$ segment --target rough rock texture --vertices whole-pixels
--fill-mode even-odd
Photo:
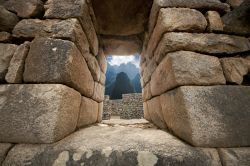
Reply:
[[[29,53],[26,60],[25,65],[24,78],[24,82],[35,83],[61,83],[69,86],[75,89],[85,96],[90,97],[93,95],[94,87],[94,81],[83,57],[79,51],[76,47],[73,42],[58,39],[44,38],[36,38],[31,44]]]
[[[11,32],[15,25],[18,23],[19,19],[15,14],[10,12],[7,10],[2,6],[0,6],[0,31],[4,31]]]
[[[43,2],[40,0],[27,0],[23,1],[19,0],[1,0],[0,3],[0,5],[2,5],[7,9],[12,12],[17,13],[18,16],[23,18],[38,17],[42,17],[44,12]]]
[[[78,128],[83,127],[87,125],[93,124],[97,122],[98,110],[98,103],[91,99],[87,98],[83,96],[82,97],[80,110],[79,117],[77,125]]]
[[[103,102],[102,102],[98,104],[98,114],[97,121],[99,124],[102,120],[103,114],[103,106],[104,106]]]
[[[243,148],[237,148],[219,149],[218,151],[223,165],[228,166],[249,166],[250,162],[250,148],[246,148],[242,147]]]
[[[10,33],[6,32],[0,32],[0,41],[1,43],[5,43],[10,42],[12,37]]]
[[[30,165],[91,165],[100,166],[107,165],[111,166],[124,165],[129,165],[133,166],[142,165],[148,166],[157,165],[172,165],[181,166],[186,165],[221,166],[218,154],[215,149],[203,149],[195,148],[185,144],[169,134],[163,131],[154,129],[144,129],[120,126],[113,127],[103,124],[102,125],[89,127],[81,130],[55,144],[49,145],[24,145],[26,144],[17,145],[11,150],[3,164],[3,166],[16,165],[24,165],[28,161]]]
[[[106,57],[104,53],[103,49],[100,48],[99,51],[98,55],[96,57],[99,64],[100,68],[103,73],[106,73],[107,67],[107,62]]]
[[[67,40],[74,42],[82,53],[89,52],[89,44],[85,34],[82,29],[81,25],[77,19],[68,19],[64,20],[50,19],[45,20],[33,19],[24,19],[19,22],[15,27],[13,31],[13,36],[17,38],[31,39],[35,37],[48,37]]]
[[[147,65],[144,70],[142,79],[143,79],[144,84],[146,84],[151,80],[151,76],[153,72],[154,72],[157,67],[157,63],[153,60],[151,60]]]
[[[166,123],[164,120],[163,116],[163,112],[160,101],[160,97],[156,97],[152,99],[147,101],[148,111],[148,112],[153,123],[157,126],[162,129],[166,129],[167,128]]]
[[[74,18],[78,18],[87,37],[88,41],[89,41],[91,50],[94,55],[97,55],[99,46],[98,45],[98,39],[96,33],[90,14],[88,5],[86,1],[88,0],[62,0],[64,1],[58,0],[48,0],[45,6],[46,10],[45,14],[45,18],[47,18],[54,19],[52,18],[61,19]]]
[[[151,90],[150,81],[142,90],[142,92],[143,100],[146,101],[152,98]]]
[[[0,143],[0,165],[1,165],[5,158],[8,152],[13,145],[8,143]]]
[[[83,55],[87,63],[89,69],[91,73],[94,80],[95,81],[99,82],[100,81],[100,77],[101,71],[99,64],[96,58],[96,57],[89,53],[87,53],[83,54]]]
[[[94,10],[98,25],[99,25],[98,32],[99,34],[110,35],[121,35],[125,36],[129,35],[138,34],[144,32],[145,28],[145,24],[147,23],[148,17],[152,3],[152,0],[128,0],[124,1],[110,0],[92,0]]]
[[[250,60],[248,64],[246,59],[240,58],[224,58],[220,59],[220,60],[224,73],[225,77],[227,82],[235,83],[241,85],[243,81],[243,77],[250,72],[250,66],[249,68]]]
[[[142,48],[142,42],[139,36],[135,35],[129,36],[106,36],[102,35],[101,38],[104,47],[104,51],[105,55],[131,55],[139,53],[140,55]]]
[[[227,3],[233,8],[235,8],[241,5],[244,1],[245,0],[226,0],[226,4]]]
[[[250,35],[250,21],[249,23],[250,14],[249,9],[250,11],[250,2],[249,0],[245,0],[241,5],[232,11],[223,16],[222,18],[225,25],[224,30],[225,31],[229,33],[245,35]]]
[[[206,54],[221,54],[225,55],[227,54],[231,54],[248,51],[250,50],[250,43],[248,39],[243,37],[226,35],[222,34],[201,34],[181,33],[177,33],[171,32],[173,33],[166,33],[163,37],[157,48],[154,53],[154,57],[157,62],[160,62],[165,55],[169,52],[177,51],[181,50],[198,52]]]
[[[9,65],[12,57],[17,47],[16,45],[10,44],[0,44],[0,82],[4,82],[5,80],[5,75],[7,74]]]
[[[152,35],[148,44],[148,54],[153,54],[153,52],[159,42],[159,41],[164,33],[169,32],[177,31],[178,33],[179,31],[186,32],[204,32],[207,26],[207,22],[203,14],[198,11],[193,9],[181,8],[165,8],[167,9],[162,8],[159,12],[158,20]]]
[[[144,118],[145,119],[149,121],[152,121],[150,116],[147,104],[147,102],[143,102]]]
[[[170,53],[166,55],[166,56],[159,65],[153,74],[152,73],[151,84],[150,82],[152,96],[156,96],[176,87],[186,85],[215,85],[226,84],[226,82],[220,62],[217,57],[209,56],[192,52],[186,51],[180,51],[178,52]]]
[[[25,43],[18,46],[11,60],[9,65],[7,75],[6,73],[5,80],[9,83],[22,83],[23,79],[23,74],[24,70],[25,60],[27,56],[29,49],[29,42],[25,42]]]
[[[219,13],[216,11],[208,11],[206,14],[206,16],[208,24],[207,30],[210,32],[218,32],[223,31],[224,25],[221,18]]]
[[[76,91],[63,85],[53,84],[45,84],[41,85],[37,84],[31,84],[27,85],[0,85],[0,99],[1,103],[0,112],[0,119],[1,123],[0,128],[0,142],[23,143],[51,143],[59,140],[63,138],[74,131],[77,123],[81,100],[80,94]]]
[[[250,113],[250,106],[249,102],[250,98],[250,87],[244,86],[208,86],[204,87],[200,86],[184,86],[165,93],[161,97],[161,103],[163,111],[164,119],[166,121],[167,125],[176,135],[194,146],[209,147],[233,147],[250,146],[250,136],[249,129],[250,123],[249,119]]]
[[[102,85],[102,84],[95,82],[95,84],[94,93],[92,97],[95,101],[100,102],[102,102],[104,99],[105,86]]]
[[[158,14],[160,9],[163,8],[179,7],[196,9],[203,10],[213,10],[222,12],[229,11],[230,9],[229,5],[221,3],[219,0],[178,0],[154,0],[149,20],[149,34],[151,34],[153,30],[157,20]]]

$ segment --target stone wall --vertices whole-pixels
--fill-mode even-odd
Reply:
[[[104,90],[106,66],[106,59],[102,49],[99,45],[98,37],[94,25],[91,5],[88,1],[77,0],[72,3],[70,1],[52,0],[45,1],[37,0],[18,1],[12,0],[7,1],[0,1],[0,67],[0,99],[1,103],[0,114],[0,143],[51,143],[60,140],[74,131],[78,128],[101,121],[104,96]]]
[[[114,100],[109,100],[109,96],[105,96],[104,104],[103,119],[106,120],[110,119],[112,115],[113,116],[120,116],[121,119],[139,119],[143,118],[143,107],[142,94],[140,93],[135,93],[131,94],[123,94],[122,97],[123,95],[122,99]]]
[[[230,5],[218,1],[194,0],[184,1],[178,0],[174,1],[166,0],[167,1],[154,0],[149,20],[148,29],[145,35],[144,44],[141,61],[141,69],[145,118],[159,127],[163,129],[167,129],[182,139],[194,146],[205,147],[242,147],[250,145],[250,135],[248,131],[250,112],[250,89],[249,85],[250,65],[249,55],[250,47],[249,37],[250,33],[249,23],[245,19],[250,8],[250,4],[247,0],[234,10],[230,12]]]

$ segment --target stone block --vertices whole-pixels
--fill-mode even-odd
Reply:
[[[230,11],[230,7],[228,4],[222,3],[218,0],[176,0],[154,0],[149,19],[149,34],[151,35],[156,24],[158,15],[161,8],[172,8],[176,7],[189,8],[201,10],[213,10],[218,11],[222,13],[225,13],[226,11]]]
[[[248,74],[249,71],[250,73],[250,63],[247,63],[247,60],[242,58],[224,58],[220,59],[220,60],[224,73],[225,77],[227,82],[239,84],[239,85],[242,84],[243,80],[243,77]]]
[[[104,86],[101,84],[97,82],[95,82],[94,96],[93,94],[92,99],[98,102],[102,102],[104,99],[105,86]]]
[[[5,81],[5,77],[8,71],[8,68],[10,64],[11,58],[12,58],[15,51],[17,47],[16,45],[12,44],[0,44],[0,82],[4,82]]]
[[[12,37],[10,33],[6,32],[0,32],[0,41],[1,43],[5,43],[10,42]]]
[[[249,18],[250,2],[249,0],[245,0],[241,5],[230,12],[229,12],[222,17],[222,19],[225,25],[224,30],[225,32],[230,33],[249,36],[250,34],[250,25]]]
[[[167,128],[166,123],[164,120],[163,113],[164,110],[162,110],[161,103],[159,95],[158,97],[152,98],[152,99],[147,101],[148,111],[150,117],[153,123],[157,126],[162,129],[166,129]]]
[[[29,42],[25,42],[25,43],[18,46],[11,60],[9,65],[7,75],[6,73],[5,80],[9,83],[22,83],[23,79],[23,75],[25,63],[25,60],[28,54],[29,48]]]
[[[25,64],[24,78],[24,82],[31,83],[61,83],[73,88],[78,91],[83,95],[90,98],[93,94],[94,88],[94,81],[83,57],[80,52],[77,48],[72,42],[59,39],[43,38],[36,38],[31,44],[29,53],[26,59]]]
[[[62,20],[54,19],[48,19],[44,20],[34,19],[24,19],[19,22],[15,27],[13,31],[13,36],[17,38],[26,39],[32,39],[36,37],[48,37],[52,38],[68,40],[74,42],[78,48],[81,52],[83,54],[90,51],[89,48],[89,44],[85,34],[78,20],[73,18],[71,19]]]
[[[153,57],[153,52],[156,47],[164,33],[169,32],[175,32],[173,31],[180,32],[204,32],[207,26],[207,22],[206,19],[201,12],[198,11],[193,9],[183,8],[165,8],[167,9],[162,8],[161,10],[160,8],[158,19],[152,35],[148,44],[148,53],[151,59],[152,55]]]
[[[44,13],[44,11],[43,2],[40,0],[27,0],[23,1],[17,0],[3,0],[5,1],[0,1],[0,5],[2,5],[7,9],[10,11],[14,12],[12,13],[17,13],[18,16],[23,18],[27,18],[42,17]]]
[[[226,0],[226,4],[227,2],[232,8],[236,8],[240,6],[244,1],[245,0]]]
[[[238,147],[240,148],[236,148],[220,149],[218,150],[219,154],[220,155],[222,164],[226,166],[249,166],[250,164],[250,148],[248,147]]]
[[[107,62],[106,57],[102,48],[99,48],[99,52],[97,56],[97,60],[99,64],[100,68],[103,73],[106,73],[107,69]]]
[[[83,54],[83,55],[87,63],[89,69],[94,80],[94,81],[98,82],[100,81],[100,77],[101,71],[99,64],[96,58],[96,57],[89,53],[87,53]]]
[[[100,75],[100,81],[99,81],[101,85],[102,83],[103,87],[104,85],[105,87],[106,77],[105,73],[101,72]]]
[[[180,166],[186,165],[199,166],[221,166],[218,154],[216,149],[195,148],[184,143],[165,131],[158,130],[153,128],[149,129],[145,129],[123,126],[111,126],[104,125],[100,126],[93,126],[82,129],[61,141],[57,143],[49,145],[39,145],[21,144],[17,145],[9,152],[7,157],[2,166],[19,165],[24,165],[28,163],[31,165],[80,165],[83,163],[86,165],[102,166],[107,165],[111,166],[124,165],[134,166],[141,165],[149,166],[158,165],[165,166],[169,165]]]
[[[82,97],[80,109],[79,117],[77,125],[78,128],[83,127],[88,125],[93,124],[97,122],[98,112],[98,103],[95,101],[91,99],[87,98],[83,96]]]
[[[154,53],[154,57],[156,61],[156,62],[160,62],[165,55],[169,52],[178,51],[182,50],[189,51],[197,52],[207,54],[216,54],[216,55],[220,54],[224,56],[248,51],[250,50],[250,43],[247,38],[243,37],[235,36],[231,35],[217,34],[209,33],[211,34],[206,34],[176,33],[172,32],[170,33],[166,33],[163,37]]]
[[[15,14],[11,12],[10,12],[4,8],[4,7],[0,5],[0,31],[4,31],[11,32],[12,30],[18,22],[19,20],[19,19],[16,14]]]
[[[103,111],[104,103],[102,102],[98,104],[98,116],[97,121],[99,124],[102,120],[103,115]]]
[[[0,165],[2,165],[2,163],[7,155],[8,152],[13,145],[8,143],[0,143]]]
[[[145,119],[149,121],[152,121],[150,116],[147,104],[147,102],[143,102],[144,118]]]
[[[153,74],[152,73],[151,84],[150,82],[152,96],[160,95],[165,92],[179,86],[188,85],[217,85],[226,84],[226,82],[220,62],[219,58],[211,56],[201,54],[187,51],[177,51],[179,52],[170,53],[166,55],[166,56],[159,65]]]
[[[71,88],[57,84],[26,84],[21,85],[0,85],[0,99],[1,103],[0,112],[0,119],[1,123],[0,128],[0,142],[21,143],[50,143],[58,141],[74,131],[76,127],[80,108],[81,98],[79,93]]]
[[[89,41],[91,50],[94,55],[97,55],[99,46],[98,45],[98,40],[94,26],[89,12],[89,8],[87,2],[87,0],[63,0],[65,1],[57,0],[48,0],[45,5],[46,12],[45,13],[45,18],[54,19],[61,19],[74,18],[78,18],[87,37],[88,41]]]
[[[194,146],[205,147],[235,147],[250,146],[250,136],[249,129],[250,123],[249,119],[250,113],[250,87],[244,86],[184,86],[179,88],[178,88],[161,95],[161,103],[163,111],[164,120],[166,121],[167,125],[174,134]]]
[[[152,98],[151,89],[150,82],[146,85],[145,86],[142,90],[142,92],[143,100],[146,101]]]
[[[207,30],[210,32],[218,32],[223,31],[224,25],[221,18],[219,13],[216,11],[209,11],[206,13],[206,17],[208,24]]]
[[[114,36],[102,35],[101,39],[104,46],[104,53],[107,55],[127,55],[140,54],[142,50],[142,41],[138,35],[124,36]]]
[[[150,62],[146,64],[148,65],[146,65],[143,73],[143,77],[142,77],[145,84],[147,84],[151,79],[151,77],[156,68],[157,68],[157,64],[155,60],[153,59],[149,61]]]

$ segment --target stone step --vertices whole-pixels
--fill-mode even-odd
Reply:
[[[133,166],[137,165],[141,166],[143,165],[147,166],[160,165],[201,165],[208,166],[221,165],[218,153],[216,149],[204,149],[192,147],[182,142],[173,136],[164,131],[152,128],[146,129],[123,126],[117,126],[113,127],[105,124],[101,124],[97,126],[92,126],[81,130],[56,143],[44,145],[20,144],[15,146],[9,151],[8,155],[3,163],[3,166],[16,165],[24,165],[28,163],[31,165],[55,165],[53,166],[70,165],[104,166],[106,165],[113,166],[128,165]]]

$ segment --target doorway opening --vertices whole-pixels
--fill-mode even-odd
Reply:
[[[118,119],[139,119],[143,118],[143,110],[142,89],[140,81],[140,55],[136,54],[135,55],[119,56],[115,55],[111,55],[107,56],[107,63],[108,63],[107,67],[105,87],[105,96],[103,112],[103,120]]]

